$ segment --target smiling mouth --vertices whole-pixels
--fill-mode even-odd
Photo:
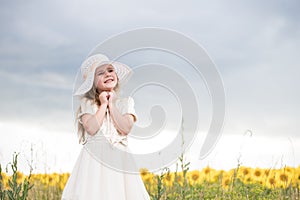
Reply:
[[[115,81],[112,79],[108,79],[103,83],[109,83]]]

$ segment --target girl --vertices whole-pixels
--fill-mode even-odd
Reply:
[[[119,87],[128,79],[132,72],[128,66],[118,62],[111,62],[105,55],[97,54],[87,58],[81,66],[81,71],[84,81],[74,94],[80,96],[80,106],[77,113],[78,132],[80,140],[83,144],[79,157],[64,189],[62,196],[62,200],[149,200],[150,198],[147,192],[140,176],[121,172],[111,168],[110,162],[105,162],[106,158],[114,161],[121,166],[126,165],[126,156],[119,156],[115,153],[116,149],[127,151],[127,137],[136,119],[136,115],[134,109],[134,102],[132,98],[123,99],[119,99],[116,93]]]

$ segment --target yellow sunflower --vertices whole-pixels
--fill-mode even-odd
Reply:
[[[201,172],[202,175],[204,180],[210,182],[214,182],[216,178],[216,176],[215,176],[217,172],[216,171],[215,169],[211,168],[208,166],[204,168],[203,168]]]
[[[180,185],[181,186],[183,186],[184,180],[183,173],[181,172],[177,172],[179,173],[174,174],[174,181]]]
[[[252,172],[252,169],[248,167],[243,167],[243,166],[239,168],[237,175],[237,177],[241,179],[241,180],[245,180],[246,179],[250,176],[251,176]]]
[[[262,181],[263,173],[264,173],[262,169],[258,168],[256,168],[253,172],[252,176],[255,182],[262,183]]]
[[[174,174],[169,172],[170,173],[166,173],[163,178],[163,183],[167,186],[171,187],[173,185],[174,179]]]
[[[228,189],[230,185],[231,181],[231,176],[227,175],[224,175],[222,178],[222,186],[224,189]]]
[[[276,186],[276,178],[274,177],[270,177],[272,176],[268,177],[266,184],[267,187],[270,188],[275,188]]]
[[[189,174],[187,175],[189,182],[191,185],[195,185],[200,184],[200,177],[201,175],[199,171],[198,170],[194,170],[187,173]]]
[[[141,168],[140,170],[140,174],[142,177],[147,175],[149,172],[147,168]]]

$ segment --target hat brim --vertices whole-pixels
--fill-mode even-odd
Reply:
[[[120,86],[123,86],[128,80],[131,76],[133,72],[132,72],[131,68],[124,64],[119,62],[113,61],[109,61],[111,62],[106,62],[96,63],[96,66],[91,69],[88,73],[84,80],[84,81],[79,87],[73,95],[76,96],[84,95],[86,93],[91,89],[94,83],[95,72],[97,68],[98,68],[104,65],[109,64],[113,66],[115,70],[116,74],[118,78],[118,82]]]

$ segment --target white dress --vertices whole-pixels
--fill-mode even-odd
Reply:
[[[139,174],[126,173],[119,170],[121,166],[129,162],[132,164],[130,154],[123,155],[116,154],[117,149],[128,151],[127,136],[120,136],[113,125],[108,113],[107,113],[102,125],[98,132],[93,136],[91,136],[86,133],[86,143],[84,144],[73,170],[64,189],[62,196],[62,200],[151,200],[148,193]],[[135,115],[133,98],[128,98],[116,101],[116,105],[121,113],[123,114],[127,113]],[[81,111],[79,117],[86,113],[93,114],[98,110],[97,105],[93,104],[88,100],[81,100]]]

